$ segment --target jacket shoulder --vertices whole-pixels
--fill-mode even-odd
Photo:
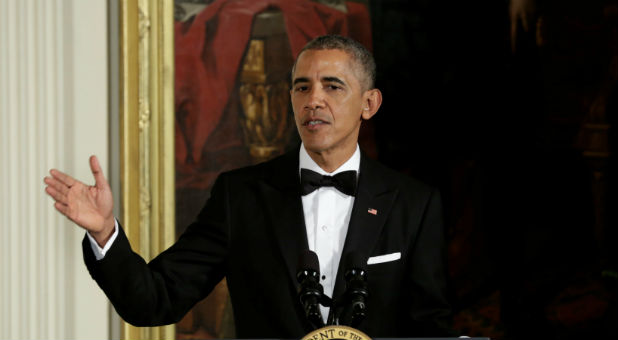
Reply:
[[[365,157],[365,160],[372,173],[380,174],[379,175],[382,181],[386,183],[387,186],[397,188],[400,192],[404,192],[419,194],[430,194],[437,190],[436,188],[423,181],[416,178],[392,169],[375,160]]]
[[[281,176],[288,177],[298,172],[298,150],[295,150],[276,157],[270,160],[253,165],[248,166],[224,172],[219,175],[217,181],[221,181],[238,184],[245,184],[254,183],[260,181],[266,181],[268,182]]]

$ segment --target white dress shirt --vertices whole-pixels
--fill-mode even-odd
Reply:
[[[113,234],[102,249],[96,241],[90,234],[89,232],[86,232],[86,236],[87,235],[90,242],[91,247],[95,256],[96,260],[100,260],[104,257],[106,253],[110,248],[116,238],[118,234],[118,223],[116,219],[114,219],[115,223],[114,229],[115,227],[115,229]]]
[[[320,267],[320,282],[323,286],[325,295],[332,297],[338,268],[347,232],[355,197],[344,194],[333,187],[322,187],[302,197],[302,202],[309,249],[315,252],[318,256]],[[332,173],[328,173],[318,166],[310,157],[302,144],[300,150],[299,167],[311,170],[323,175],[332,176],[344,171],[353,170],[358,173],[360,165],[360,150],[358,146],[353,156]],[[320,306],[325,323],[328,316],[329,308]]]

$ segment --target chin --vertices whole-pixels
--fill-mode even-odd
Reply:
[[[306,150],[315,153],[320,153],[324,151],[328,148],[327,145],[325,145],[321,143],[313,143],[309,141],[303,141],[304,147],[305,145]]]

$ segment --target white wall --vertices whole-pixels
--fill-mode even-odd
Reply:
[[[110,320],[107,300],[89,276],[83,263],[80,246],[84,232],[56,212],[50,199],[45,196],[42,179],[52,167],[63,170],[88,183],[93,183],[87,161],[90,154],[97,154],[103,168],[107,168],[109,150],[107,0],[0,0],[0,339],[26,339],[109,339]]]

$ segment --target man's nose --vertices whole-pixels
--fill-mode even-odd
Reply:
[[[324,97],[325,93],[321,87],[313,86],[315,87],[312,87],[309,93],[308,99],[306,104],[305,107],[312,110],[324,107]]]

